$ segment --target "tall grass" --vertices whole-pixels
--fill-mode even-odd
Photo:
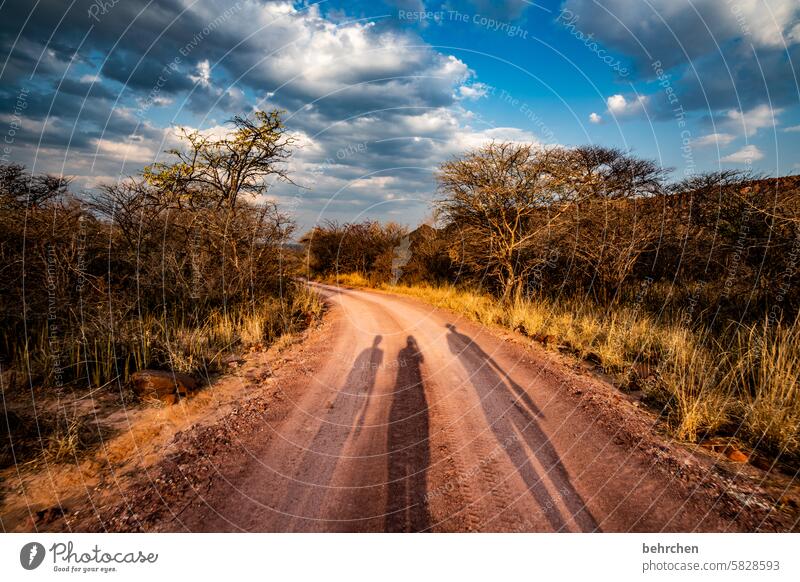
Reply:
[[[51,386],[68,384],[75,381],[97,387],[118,381],[125,383],[135,371],[151,367],[168,369],[189,373],[207,373],[218,369],[224,357],[239,348],[257,345],[267,346],[283,335],[300,331],[321,314],[322,306],[319,296],[299,285],[288,297],[263,300],[253,305],[213,310],[201,317],[178,313],[121,318],[115,325],[100,329],[77,324],[59,329],[58,337],[49,336],[47,324],[29,329],[27,337],[18,337],[5,329],[1,335],[8,352],[15,355],[9,367],[17,371],[16,378]]]
[[[659,409],[676,438],[696,442],[714,436],[732,437],[763,453],[794,465],[800,458],[800,322],[786,323],[770,322],[741,327],[716,335],[706,329],[692,330],[683,325],[677,313],[671,321],[659,321],[631,306],[619,306],[603,310],[593,303],[567,299],[558,302],[546,299],[518,299],[507,306],[483,292],[448,285],[428,286],[384,285],[385,290],[419,298],[436,306],[452,310],[482,324],[499,326],[520,332],[595,362],[607,373],[614,375],[623,389],[641,389],[649,401]],[[345,281],[358,286],[358,278],[341,277]]]
[[[792,326],[760,324],[749,327],[736,333],[736,345],[731,358],[726,383],[728,391],[738,394],[736,416],[741,419],[744,436],[775,455],[787,453],[797,455],[800,447],[800,326],[796,320]]]

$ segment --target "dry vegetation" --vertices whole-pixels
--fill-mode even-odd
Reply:
[[[131,373],[146,368],[186,372],[206,379],[220,368],[225,356],[251,345],[265,347],[283,335],[304,328],[321,310],[317,297],[292,280],[298,262],[287,246],[295,226],[273,203],[254,204],[254,195],[265,192],[267,176],[287,179],[281,166],[290,154],[291,140],[285,136],[278,112],[257,113],[254,120],[235,118],[230,136],[214,140],[194,133],[186,136],[187,149],[174,151],[174,162],[147,167],[141,177],[104,187],[94,195],[75,196],[63,178],[31,175],[18,165],[0,167],[0,377],[6,410],[2,456],[3,466],[39,455],[57,461],[74,458],[76,450],[98,442],[102,430],[68,404],[89,395],[114,394],[120,403],[131,399],[127,384]]]
[[[439,197],[435,203],[439,229],[425,225],[411,232],[393,225],[330,225],[317,228],[305,237],[310,275],[352,286],[384,286],[460,313],[482,323],[507,327],[595,363],[625,390],[638,392],[661,413],[676,437],[696,442],[718,437],[729,439],[794,470],[800,460],[800,338],[798,277],[800,264],[800,181],[795,177],[767,180],[731,172],[714,173],[672,183],[656,164],[613,150],[595,147],[543,150],[517,144],[492,144],[443,164],[439,176]]]

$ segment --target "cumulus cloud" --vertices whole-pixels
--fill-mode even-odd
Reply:
[[[699,137],[693,140],[692,143],[695,147],[707,147],[712,146],[723,147],[728,145],[736,139],[735,135],[727,133],[715,133]]]
[[[627,98],[621,94],[616,94],[607,98],[606,102],[608,112],[616,117],[622,117],[635,115],[643,111],[648,101],[647,96],[639,95]]]
[[[601,116],[595,112],[591,112],[593,113],[590,113],[589,118],[590,123],[596,124],[600,124],[604,121],[603,120],[602,116]]]
[[[281,1],[240,0],[235,6],[221,0],[164,0],[156,6],[144,0],[129,0],[116,4],[90,31],[86,16],[91,0],[77,0],[72,11],[56,0],[42,0],[34,7],[20,0],[12,0],[0,40],[10,57],[0,95],[13,101],[13,80],[30,77],[35,61],[43,54],[36,76],[37,90],[29,95],[26,126],[18,132],[14,155],[21,162],[37,160],[36,170],[57,170],[75,176],[77,187],[92,187],[108,179],[136,173],[143,165],[164,157],[164,150],[177,144],[170,119],[215,135],[230,129],[225,120],[261,107],[286,109],[286,124],[300,144],[289,164],[292,177],[303,189],[278,182],[268,196],[293,207],[305,227],[318,218],[314,210],[324,205],[333,218],[350,219],[361,210],[389,202],[409,220],[424,213],[431,194],[433,173],[441,161],[494,139],[536,142],[536,135],[514,128],[477,127],[466,105],[487,95],[490,90],[459,57],[431,47],[414,34],[342,14],[324,15],[318,6]],[[509,20],[522,12],[521,3],[509,2],[501,6]],[[20,41],[15,36],[34,9]],[[45,41],[55,29],[49,51],[43,51]]]
[[[210,64],[208,60],[202,60],[196,66],[196,74],[189,74],[189,77],[193,82],[207,88],[210,84],[211,76]]]
[[[734,109],[728,111],[726,115],[727,119],[727,125],[742,132],[748,136],[752,136],[762,129],[775,127],[776,123],[776,118],[782,111],[782,109],[773,109],[769,105],[763,104],[755,107],[747,111],[742,111]]]
[[[460,99],[476,100],[486,96],[490,89],[490,87],[483,83],[478,82],[467,85],[461,85],[458,89],[458,95]]]
[[[758,147],[752,144],[745,146],[736,152],[722,158],[721,161],[726,162],[740,164],[744,164],[763,159],[764,155]]]

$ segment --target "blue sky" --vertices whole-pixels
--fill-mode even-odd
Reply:
[[[482,0],[294,3],[289,2],[185,0],[99,2],[42,0],[37,3],[7,0],[0,7],[0,35],[5,61],[0,73],[7,161],[18,161],[36,170],[73,175],[76,190],[87,190],[137,173],[143,165],[164,157],[163,150],[174,145],[176,125],[221,134],[228,118],[260,108],[277,107],[287,110],[287,123],[301,145],[290,164],[294,179],[302,188],[276,183],[268,195],[296,216],[302,231],[320,220],[391,219],[414,226],[429,213],[438,163],[493,139],[568,145],[592,143],[623,148],[675,169],[674,177],[723,168],[746,169],[774,176],[800,172],[800,94],[797,71],[800,54],[800,5],[794,0],[573,0],[540,2]]]

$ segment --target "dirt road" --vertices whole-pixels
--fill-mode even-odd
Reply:
[[[417,301],[385,294],[316,286],[329,299],[331,322],[306,373],[284,391],[286,413],[265,425],[256,436],[241,442],[226,464],[211,486],[169,527],[199,531],[598,531],[724,530],[731,524],[714,505],[693,497],[693,488],[658,468],[653,460],[596,419],[591,406],[585,405],[560,375],[527,348],[504,341],[489,331]]]

